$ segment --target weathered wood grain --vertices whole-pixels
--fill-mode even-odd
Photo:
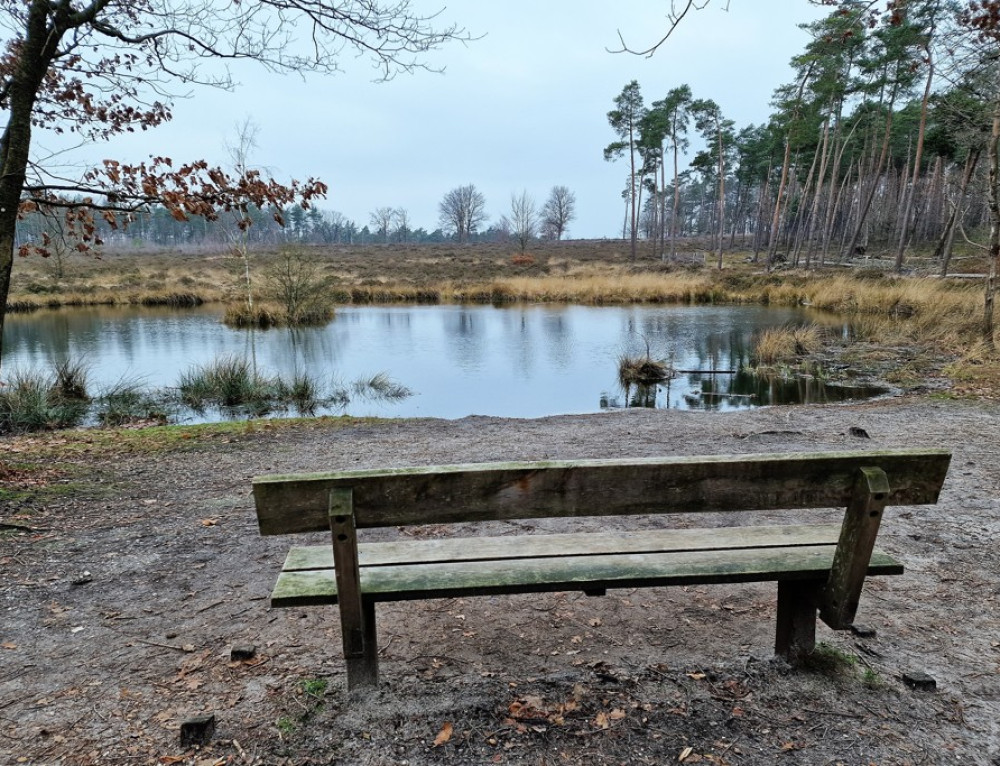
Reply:
[[[841,525],[821,525],[817,524],[737,527],[694,529],[649,529],[624,532],[591,532],[490,537],[463,537],[360,543],[358,549],[360,567],[386,565],[437,562],[495,560],[567,555],[595,555],[619,553],[641,553],[836,544],[840,535]],[[334,566],[332,550],[328,545],[291,547],[282,570],[289,571],[330,568]]]
[[[778,593],[775,640],[775,654],[794,664],[812,652],[815,648],[816,618],[818,601],[825,583],[823,579],[814,580],[786,580],[778,582]]]
[[[361,567],[361,587],[366,596],[374,601],[388,601],[482,595],[678,585],[810,579],[827,579],[836,545],[824,545],[777,548],[588,556],[570,556],[488,561],[470,561]],[[272,594],[271,604],[275,607],[333,604],[337,601],[336,579],[332,569],[283,572]],[[867,572],[872,575],[902,574],[903,567],[888,554],[874,551]]]
[[[846,510],[840,536],[829,579],[822,595],[820,614],[824,622],[834,630],[848,629],[853,622],[859,603],[868,563],[868,558],[874,548],[886,504],[891,493],[889,482],[884,472],[876,468],[865,468],[860,471],[853,498]]]
[[[328,524],[332,537],[332,550],[335,567],[334,577],[340,597],[338,601],[345,660],[347,668],[348,687],[371,686],[377,683],[377,655],[374,604],[363,590],[358,555],[357,535],[354,523],[352,490],[348,488],[335,488],[328,493]]]
[[[267,535],[326,530],[328,494],[332,489],[350,487],[354,495],[355,523],[359,528],[416,524],[529,518],[834,507],[845,507],[850,501],[858,469],[868,466],[883,469],[892,485],[891,506],[936,503],[951,457],[945,450],[895,450],[887,451],[536,462],[427,467],[259,477],[253,481],[260,533]]]

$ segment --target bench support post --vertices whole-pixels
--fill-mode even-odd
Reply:
[[[867,467],[860,469],[851,500],[846,511],[829,578],[820,603],[820,616],[832,629],[841,630],[849,628],[854,620],[884,509],[890,497],[890,488],[886,474],[881,468]]]
[[[823,586],[823,580],[778,580],[777,622],[775,646],[775,654],[793,664],[811,653],[815,646],[816,619],[819,596]]]
[[[352,491],[348,489],[333,489],[329,495],[329,523],[332,536],[337,592],[347,673],[348,689],[378,685],[377,643],[374,600],[362,596],[361,590],[356,528],[354,519]]]

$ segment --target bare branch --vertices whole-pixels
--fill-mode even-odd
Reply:
[[[616,49],[606,49],[612,53],[627,53],[651,58],[663,44],[664,45],[690,11],[695,10],[702,10],[710,4],[713,0],[687,0],[682,4],[683,8],[678,12],[676,0],[671,0],[671,11],[667,16],[668,28],[665,34],[654,44],[643,49],[633,49],[626,43],[623,35],[619,29],[617,33],[621,46]],[[729,12],[729,0],[723,0],[723,10]]]

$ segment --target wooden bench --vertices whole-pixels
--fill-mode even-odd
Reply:
[[[951,453],[940,450],[881,451],[533,462],[428,467],[257,477],[253,487],[261,535],[330,531],[333,545],[291,548],[270,600],[273,607],[339,604],[349,689],[378,683],[375,602],[383,601],[576,590],[600,596],[609,588],[770,581],[778,582],[776,653],[792,661],[814,649],[816,614],[834,630],[852,626],[866,575],[899,575],[903,565],[873,547],[886,505],[935,504],[948,468]],[[358,543],[358,529],[541,518],[845,508],[842,524],[759,525],[697,529],[654,529],[481,537],[421,539]]]

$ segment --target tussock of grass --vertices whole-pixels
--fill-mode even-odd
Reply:
[[[665,363],[651,359],[646,356],[638,357],[625,354],[621,354],[618,359],[619,373],[619,381],[623,388],[627,388],[632,385],[650,385],[666,380],[669,376],[669,369]]]
[[[0,432],[22,432],[71,427],[81,422],[87,410],[87,401],[79,399],[69,399],[62,397],[51,375],[36,371],[16,370],[7,377],[6,383],[0,390]]]
[[[94,416],[98,424],[105,426],[117,426],[136,423],[154,423],[163,424],[167,422],[169,415],[169,408],[164,400],[148,390],[139,379],[123,378],[101,393],[96,402]]]
[[[66,359],[54,364],[53,369],[54,380],[52,384],[51,394],[64,400],[73,400],[85,402],[89,400],[88,387],[89,367],[84,363],[79,361]]]
[[[194,293],[188,292],[170,292],[166,293],[153,293],[136,296],[133,302],[143,305],[150,306],[197,307],[204,303],[204,299],[200,296]]]
[[[406,398],[412,395],[410,389],[392,380],[386,372],[380,372],[372,376],[355,381],[352,387],[355,394],[364,398],[375,400],[397,400]]]
[[[223,318],[223,323],[229,327],[242,328],[252,328],[266,329],[279,326],[282,324],[279,312],[272,307],[257,305],[251,310],[245,303],[227,305]]]
[[[280,389],[276,380],[259,374],[247,359],[231,356],[223,356],[210,363],[192,368],[182,374],[178,387],[183,402],[192,408],[201,409],[210,403],[226,407],[254,406],[280,397]]]
[[[230,327],[267,329],[274,327],[301,326],[318,326],[328,324],[334,318],[334,310],[330,308],[318,308],[298,313],[294,322],[290,320],[286,312],[271,304],[256,304],[252,311],[244,303],[228,305],[223,318],[223,323]]]
[[[759,366],[771,366],[815,353],[822,349],[822,331],[815,324],[802,327],[768,328],[755,335],[753,343],[753,362]]]

